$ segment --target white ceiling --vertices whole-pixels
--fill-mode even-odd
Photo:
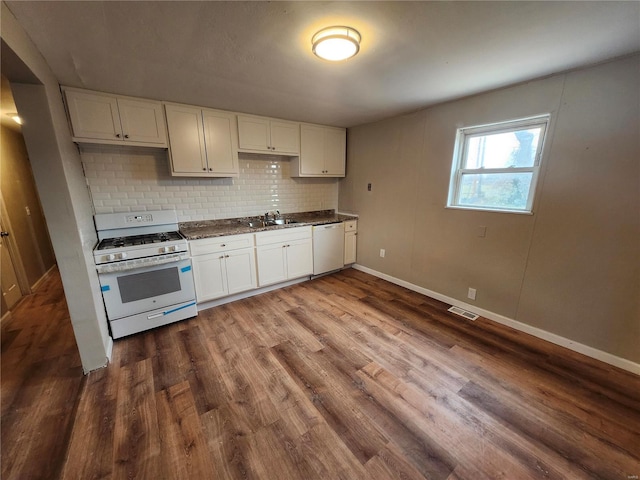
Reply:
[[[640,2],[536,2],[410,2],[388,1],[364,2],[177,2],[58,2],[7,1],[7,5],[36,44],[61,84],[126,95],[178,102],[289,119],[341,126],[354,126],[453,99],[640,51]],[[346,62],[334,64],[316,58],[311,52],[310,38],[318,29],[335,24],[351,25],[362,33],[361,53]]]

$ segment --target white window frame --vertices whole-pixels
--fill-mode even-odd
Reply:
[[[539,175],[540,167],[550,120],[550,113],[526,118],[484,125],[459,128],[457,131],[452,166],[447,207],[459,209],[531,214]],[[535,155],[533,167],[487,168],[479,168],[471,169],[462,167],[467,151],[470,138],[490,134],[505,133],[525,129],[532,127],[541,127],[540,138]],[[533,173],[532,177],[526,207],[522,209],[467,205],[459,203],[460,183],[463,174],[491,174],[493,173]]]

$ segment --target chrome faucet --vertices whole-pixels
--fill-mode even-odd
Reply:
[[[269,222],[270,220],[270,216],[273,221],[280,217],[280,213],[279,210],[276,210],[275,214],[273,211],[269,211],[264,214],[264,222]]]

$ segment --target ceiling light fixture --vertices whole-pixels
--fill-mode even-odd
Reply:
[[[333,26],[321,30],[314,35],[312,39],[312,50],[314,54],[321,58],[331,61],[341,61],[352,57],[358,53],[360,46],[361,36],[358,31],[352,28],[344,26]]]
[[[6,115],[10,117],[13,121],[19,125],[21,125],[23,124],[23,120],[22,119],[18,114],[19,113],[7,113]]]

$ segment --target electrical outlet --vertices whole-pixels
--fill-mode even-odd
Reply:
[[[372,185],[373,184],[369,183],[367,185],[367,191],[371,192],[372,190]]]
[[[468,295],[467,295],[469,299],[475,300],[476,298],[476,292],[477,292],[475,288],[468,288]]]
[[[478,231],[477,229],[478,235],[478,237],[482,238],[486,237],[486,233],[487,227],[485,226],[478,226]]]
[[[384,258],[386,253],[385,249],[380,249],[380,257],[383,258]]]

